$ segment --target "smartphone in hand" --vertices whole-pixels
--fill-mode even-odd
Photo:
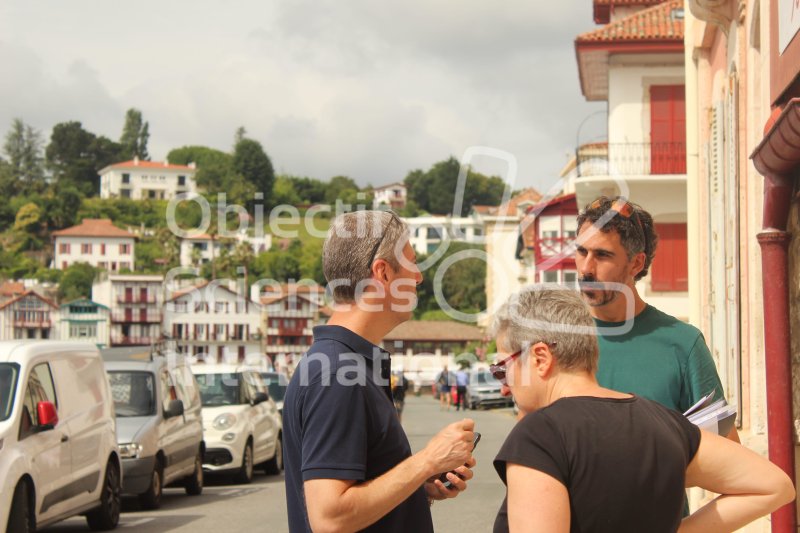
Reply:
[[[447,471],[439,476],[439,480],[443,483],[445,488],[449,489],[452,485],[451,481],[447,477]],[[473,442],[473,453],[481,438],[481,434],[475,431]],[[454,471],[450,471],[454,474],[461,477],[459,474]]]

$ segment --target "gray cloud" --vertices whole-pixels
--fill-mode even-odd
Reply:
[[[601,106],[586,103],[580,95],[573,45],[575,35],[592,27],[590,5],[574,2],[547,5],[512,0],[499,4],[474,1],[412,0],[398,4],[352,0],[301,0],[276,2],[205,0],[163,3],[145,0],[132,7],[93,0],[48,4],[48,18],[42,20],[35,4],[10,0],[0,20],[0,62],[5,68],[0,83],[0,129],[16,115],[46,131],[61,120],[78,119],[94,132],[118,138],[126,108],[139,107],[151,125],[150,153],[160,159],[173,147],[200,143],[228,151],[236,128],[242,125],[265,146],[276,167],[285,172],[325,179],[341,173],[377,185],[403,178],[409,170],[426,167],[451,155],[460,156],[471,145],[487,145],[513,153],[519,161],[519,184],[548,188],[575,143],[575,131],[583,118]],[[101,30],[64,32],[61,28],[88,27]],[[484,162],[478,168],[493,172],[497,166]]]

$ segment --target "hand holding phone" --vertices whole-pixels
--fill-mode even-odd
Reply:
[[[452,483],[447,477],[448,471],[440,475],[438,479],[443,483],[445,488],[449,489],[452,487]],[[481,438],[481,434],[479,432],[475,432],[473,442],[473,453],[475,449]],[[454,471],[449,471],[457,476],[462,477],[458,473]]]

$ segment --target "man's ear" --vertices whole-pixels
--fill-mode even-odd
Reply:
[[[543,342],[538,342],[529,349],[531,357],[536,365],[536,370],[540,378],[546,378],[551,374],[555,366],[555,363],[553,355],[548,346]]]
[[[372,268],[372,272],[373,278],[380,282],[384,283],[390,281],[391,270],[389,267],[388,262],[382,259],[378,259],[373,262]]]
[[[646,255],[644,252],[640,252],[633,257],[631,261],[631,275],[634,279],[644,268],[646,259]]]

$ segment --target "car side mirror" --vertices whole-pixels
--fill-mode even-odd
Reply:
[[[264,402],[268,400],[269,398],[267,394],[263,392],[257,392],[254,397],[253,400],[253,405],[257,405]]]
[[[182,400],[178,399],[170,401],[167,409],[165,413],[165,418],[170,418],[184,415],[184,406]]]
[[[37,405],[38,425],[37,429],[40,431],[50,430],[54,429],[58,422],[58,417],[55,405],[51,402],[47,401],[40,401]]]

